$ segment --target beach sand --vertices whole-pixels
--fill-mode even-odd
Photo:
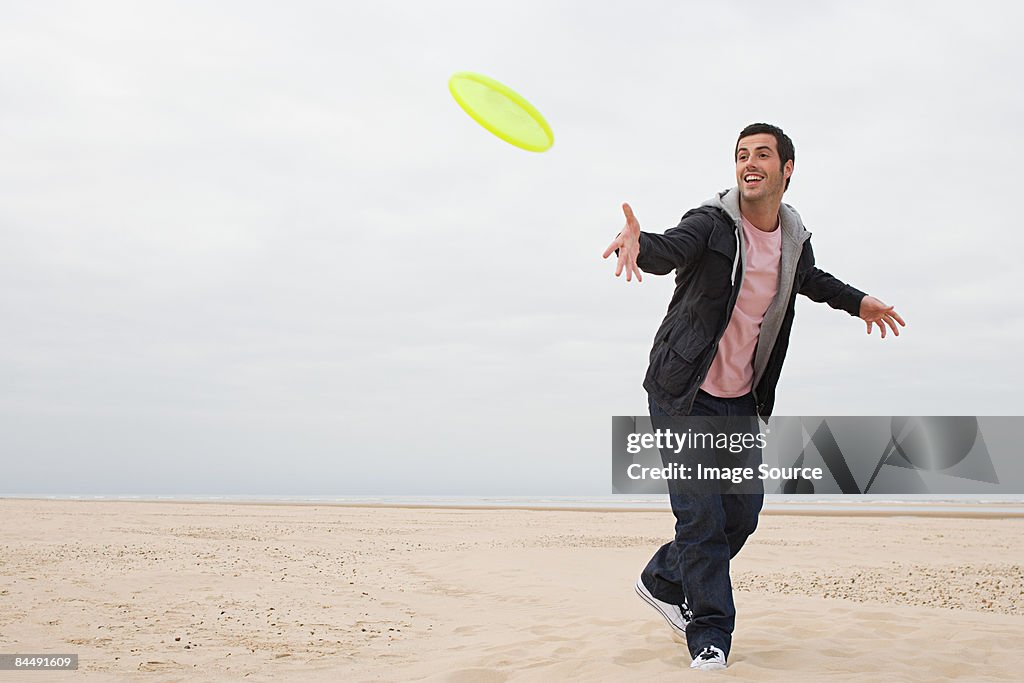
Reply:
[[[685,647],[673,641],[663,620],[633,594],[633,583],[651,553],[673,533],[670,512],[414,508],[0,499],[0,653],[77,653],[78,671],[37,673],[0,671],[0,681],[184,680],[512,681],[756,680],[855,681],[1022,680],[1024,669],[1024,518],[763,514],[759,528],[732,565],[738,614],[730,667],[718,673],[691,672]]]

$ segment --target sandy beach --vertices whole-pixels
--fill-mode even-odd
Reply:
[[[1024,659],[1024,518],[1009,517],[764,514],[758,530],[732,566],[739,618],[728,670],[712,673],[691,672],[685,647],[673,641],[664,622],[633,595],[633,582],[652,551],[672,534],[670,512],[361,507],[296,505],[57,501],[0,499],[0,653],[78,653],[77,672],[0,672],[0,680],[156,680],[538,681],[725,680],[985,681],[1020,680]]]

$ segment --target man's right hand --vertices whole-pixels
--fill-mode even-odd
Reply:
[[[626,220],[625,226],[602,255],[606,259],[618,249],[618,259],[615,274],[618,278],[625,269],[627,282],[631,280],[634,273],[638,282],[642,282],[642,274],[637,265],[637,259],[640,248],[640,226],[628,203],[624,203],[622,207]]]

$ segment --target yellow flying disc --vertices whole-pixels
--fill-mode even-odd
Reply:
[[[497,137],[517,147],[534,152],[543,152],[553,145],[553,132],[541,113],[524,98],[507,86],[481,74],[469,72],[458,72],[449,79],[449,89],[456,102],[474,120]]]

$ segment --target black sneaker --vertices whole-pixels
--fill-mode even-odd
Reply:
[[[724,653],[720,648],[713,646],[705,646],[701,651],[693,660],[691,664],[691,669],[708,670],[720,670],[726,668],[726,657]]]
[[[667,622],[676,636],[685,638],[687,626],[693,617],[685,602],[681,605],[675,605],[661,601],[653,596],[643,583],[642,579],[638,578],[635,588],[637,594],[642,600],[657,611]]]

